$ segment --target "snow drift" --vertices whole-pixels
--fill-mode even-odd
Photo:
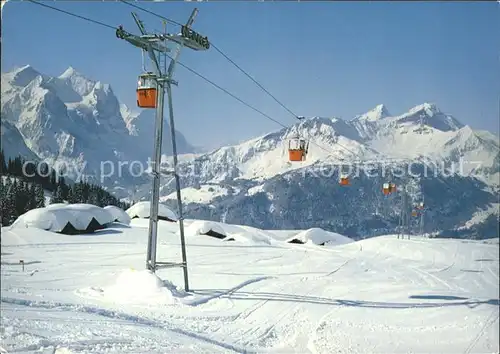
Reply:
[[[130,224],[131,219],[129,215],[122,209],[118,207],[112,205],[102,208],[105,210],[109,212],[113,219],[113,221],[128,225]]]
[[[104,296],[112,298],[120,302],[148,302],[154,300],[160,300],[164,304],[174,304],[176,301],[176,296],[177,291],[173,285],[167,281],[163,281],[154,273],[148,270],[136,270],[132,268],[123,271],[117,276],[114,284],[102,291]]]
[[[149,218],[150,214],[150,201],[143,201],[135,204],[125,211],[130,217],[131,219],[138,218]],[[177,215],[167,206],[159,202],[158,211],[158,218],[162,220],[171,221],[177,221],[178,219]]]
[[[306,230],[297,235],[297,230],[259,230],[251,227],[223,224],[222,228],[230,235],[238,234],[248,238],[270,236],[275,242],[270,246],[215,241],[207,237],[190,237],[186,239],[188,258],[190,292],[181,296],[172,284],[183,287],[183,273],[181,269],[158,270],[157,274],[163,281],[143,269],[148,230],[141,226],[118,228],[120,237],[108,232],[90,239],[83,235],[67,236],[30,228],[2,228],[1,300],[2,324],[1,345],[9,352],[56,352],[56,348],[67,347],[71,352],[110,353],[339,353],[498,353],[498,302],[499,246],[485,242],[415,237],[403,240],[392,234],[331,247],[286,244],[285,240],[295,236],[315,240],[321,230]],[[162,237],[157,249],[158,261],[176,261],[180,259],[179,238],[175,237],[176,223],[159,221]],[[25,273],[19,264],[19,259],[25,260]],[[138,219],[139,224],[147,223],[145,219]]]
[[[206,235],[221,239],[226,238],[227,234],[225,230],[224,230],[222,226],[214,222],[207,221],[201,220],[194,220],[186,229],[186,235],[189,236]]]
[[[287,240],[288,243],[308,244],[323,245],[340,245],[354,242],[353,240],[345,236],[341,235],[337,233],[329,232],[319,228],[312,228],[307,230],[302,231],[293,237]]]

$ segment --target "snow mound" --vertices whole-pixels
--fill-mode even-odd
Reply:
[[[104,291],[105,296],[120,302],[131,302],[135,303],[142,302],[149,302],[153,301],[165,304],[173,304],[177,302],[177,297],[182,296],[182,290],[177,289],[171,282],[161,280],[155,273],[148,270],[143,270],[139,271],[134,269],[127,269],[120,273],[116,279],[115,283]]]
[[[56,211],[63,211],[71,213],[76,216],[77,216],[83,221],[85,221],[85,217],[89,218],[89,222],[93,216],[101,225],[112,223],[113,219],[112,216],[109,212],[102,208],[95,205],[90,204],[78,203],[74,204],[56,203],[57,204],[52,204],[45,207],[47,210]]]
[[[188,236],[207,235],[219,238],[221,239],[226,237],[227,235],[226,231],[222,227],[222,226],[216,223],[208,221],[200,220],[196,220],[191,223],[186,229],[186,235]]]
[[[143,201],[135,204],[125,211],[130,217],[131,219],[136,218],[149,218],[150,214],[150,201]],[[161,203],[159,203],[158,210],[158,215],[159,219],[170,221],[177,221],[178,219],[177,215],[168,207]]]
[[[320,228],[312,228],[307,230],[302,231],[293,237],[287,240],[288,243],[298,243],[302,244],[311,243],[317,245],[340,245],[355,242],[348,237],[335,233],[324,230]]]
[[[122,209],[118,207],[111,205],[107,206],[106,205],[103,209],[110,213],[114,221],[124,224],[129,225],[131,221],[131,219],[129,215]]]
[[[36,228],[44,230],[50,230],[57,227],[58,221],[54,213],[50,212],[45,208],[36,208],[29,211],[19,216],[14,222],[11,226],[11,228],[21,227],[30,228]]]
[[[61,204],[53,204],[46,207],[33,209],[18,217],[11,227],[14,228],[20,227],[25,228],[36,228],[48,231],[63,233],[74,233],[75,231],[82,232],[92,232],[103,227],[113,222],[113,218],[109,212],[97,206],[88,204]]]
[[[235,241],[254,244],[265,244],[270,245],[271,243],[271,238],[262,233],[255,233],[241,232],[243,233],[238,233],[232,234],[228,237],[227,241],[229,241],[229,239],[233,239]]]

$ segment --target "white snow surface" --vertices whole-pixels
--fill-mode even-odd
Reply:
[[[328,247],[311,244],[291,244],[284,242],[301,231],[269,231],[235,225],[221,225],[229,236],[242,235],[246,241],[226,242],[209,237],[186,237],[190,290],[183,292],[183,271],[179,268],[159,269],[156,274],[143,270],[147,241],[147,221],[135,218],[129,227],[120,226],[99,231],[91,238],[84,235],[68,236],[30,228],[2,228],[1,301],[1,346],[9,352],[124,353],[440,353],[499,353],[499,253],[498,242],[413,237],[409,240],[390,235]],[[179,261],[181,257],[177,223],[159,221],[158,261]],[[254,238],[271,240],[268,244],[250,241]],[[24,271],[18,262],[24,260]],[[187,227],[195,221],[186,220]]]
[[[137,217],[142,218],[149,218],[150,214],[150,201],[141,201],[131,206],[126,212],[131,218]],[[158,210],[158,215],[161,217],[165,217],[171,220],[176,221],[178,220],[177,214],[164,204],[159,203]]]
[[[131,220],[130,216],[122,209],[118,207],[113,205],[108,205],[110,206],[105,206],[103,209],[110,213],[113,219],[113,221],[116,221],[123,224],[129,225]]]
[[[122,271],[117,277],[115,283],[105,289],[91,289],[100,292],[106,297],[112,298],[116,301],[129,304],[135,304],[139,303],[146,304],[150,302],[159,302],[174,304],[175,302],[174,292],[172,292],[173,286],[169,283],[165,284],[163,280],[154,273],[149,270],[144,269],[139,271],[133,268]]]
[[[348,237],[341,235],[337,233],[329,232],[319,228],[312,228],[307,230],[299,232],[298,234],[288,240],[288,242],[295,239],[303,242],[304,243],[311,243],[317,245],[325,244],[326,245],[338,245],[353,242],[353,240]]]
[[[42,208],[32,209],[18,217],[15,222],[10,226],[13,228],[35,228],[55,232],[60,232],[66,225],[69,221],[77,230],[85,230],[94,217],[101,225],[109,224],[114,221],[112,215],[106,210],[97,206],[89,204],[75,204],[55,203]]]

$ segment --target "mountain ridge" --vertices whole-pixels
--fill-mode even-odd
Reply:
[[[64,163],[82,167],[86,177],[102,178],[102,161],[110,161],[116,167],[121,160],[135,161],[146,161],[152,156],[153,144],[144,144],[150,141],[155,121],[150,117],[155,113],[144,110],[138,114],[127,109],[120,103],[111,86],[100,81],[89,79],[71,66],[56,78],[43,74],[27,65],[2,74],[2,119],[10,123],[11,139],[17,139],[16,145],[26,145],[34,155],[41,159],[47,159],[54,163]],[[180,132],[177,132],[178,148],[180,152],[193,152],[194,148],[190,145]],[[172,149],[167,135],[163,145],[163,153],[168,155]],[[138,124],[142,126],[144,132],[131,129]],[[164,128],[169,130],[167,120]]]
[[[189,144],[181,133],[177,132],[179,151],[179,172],[184,195],[200,195],[186,204],[187,216],[198,218],[210,217],[245,224],[245,220],[253,220],[254,226],[281,227],[288,225],[299,227],[313,226],[320,221],[327,230],[349,234],[366,232],[370,225],[381,232],[393,232],[397,226],[392,212],[391,220],[374,221],[379,217],[376,211],[389,208],[379,188],[388,179],[351,176],[353,188],[339,190],[338,179],[350,167],[367,172],[370,164],[398,167],[415,164],[419,170],[431,165],[430,171],[438,171],[435,177],[427,180],[419,178],[412,181],[430,201],[437,199],[428,193],[442,194],[444,201],[432,203],[437,220],[429,225],[446,225],[450,228],[463,226],[482,210],[491,210],[499,189],[500,145],[494,133],[475,130],[440,110],[436,104],[427,102],[413,107],[405,113],[393,116],[383,103],[349,121],[334,117],[308,117],[297,123],[233,145],[223,146],[208,152],[201,152]],[[29,65],[2,75],[2,123],[2,145],[9,144],[54,164],[61,161],[78,166],[84,165],[86,174],[98,179],[102,161],[108,160],[117,165],[122,162],[143,161],[152,156],[154,124],[153,110],[135,111],[120,102],[109,85],[87,78],[71,67],[57,77],[44,76]],[[150,198],[150,169],[136,175],[129,170],[127,175],[112,175],[102,183],[118,196],[135,200]],[[288,161],[288,142],[298,136],[310,142],[306,161],[295,163]],[[168,178],[162,180],[160,195],[163,200],[170,201],[174,186]],[[452,194],[462,194],[476,202],[461,211]],[[172,151],[169,135],[165,133],[162,148],[165,155]],[[332,202],[327,196],[333,196],[340,207],[317,209],[314,205],[325,205]],[[457,185],[453,193],[439,191],[444,185]],[[163,165],[172,167],[172,157],[163,155]],[[354,217],[360,209],[365,210],[366,216]],[[267,212],[271,213],[272,219],[262,216]],[[294,220],[299,217],[304,219],[297,224]],[[363,198],[365,205],[355,198]],[[491,218],[480,218],[491,223]],[[296,208],[305,208],[304,214]]]

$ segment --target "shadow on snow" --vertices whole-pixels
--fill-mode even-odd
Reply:
[[[192,293],[212,298],[226,298],[232,300],[251,300],[305,303],[327,305],[353,307],[378,308],[393,309],[424,308],[432,308],[454,306],[465,306],[472,308],[482,305],[487,305],[500,306],[500,299],[481,300],[462,297],[442,295],[413,295],[409,296],[410,299],[431,300],[443,300],[439,302],[389,302],[362,300],[338,299],[310,296],[284,294],[263,292],[228,291],[220,289],[201,289],[199,290],[193,290]]]

